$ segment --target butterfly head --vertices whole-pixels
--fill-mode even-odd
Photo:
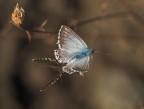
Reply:
[[[96,52],[96,50],[94,49],[90,51],[92,52],[92,54]]]

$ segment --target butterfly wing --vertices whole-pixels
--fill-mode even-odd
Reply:
[[[71,74],[75,72],[87,72],[91,64],[92,60],[92,55],[90,56],[84,57],[83,59],[75,60],[74,59],[72,60],[67,64],[63,67],[63,71],[67,73]]]
[[[54,51],[55,57],[58,61],[60,63],[68,63],[70,58],[72,57],[70,56],[74,56],[72,55],[80,51],[81,49],[86,48],[87,48],[87,45],[85,43],[73,30],[66,26],[62,25],[59,31],[58,36],[58,43],[57,41],[58,46],[58,50],[56,50]]]

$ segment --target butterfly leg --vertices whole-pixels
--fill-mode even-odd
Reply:
[[[83,77],[84,77],[84,76],[83,72],[79,72],[79,75]]]

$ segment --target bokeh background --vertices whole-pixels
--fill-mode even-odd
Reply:
[[[1,0],[0,3],[0,109],[144,109],[143,105],[144,101],[144,34],[144,13],[143,0]],[[48,83],[51,78],[59,72],[46,66],[32,62],[31,59],[39,57],[47,57],[54,58],[53,50],[57,48],[56,41],[57,43],[57,34],[61,25],[68,25],[73,27],[76,32],[87,44],[91,48],[103,52],[103,54],[94,53],[94,59],[91,67],[84,77],[82,77],[77,74],[64,74],[61,79],[55,84],[42,93],[39,90]],[[54,34],[35,32],[30,32],[32,39],[30,43],[27,34],[9,22],[11,19],[11,15],[17,2],[22,6],[25,11],[25,17],[23,25],[23,28],[30,30],[40,26],[42,22],[46,19],[48,20],[47,25],[44,27],[49,31],[54,32]],[[110,52],[111,56],[106,55]]]

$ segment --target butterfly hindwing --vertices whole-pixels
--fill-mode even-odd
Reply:
[[[68,63],[68,64],[63,67],[63,71],[68,73],[71,74],[75,72],[87,72],[89,68],[91,59],[89,56],[88,56],[84,58],[79,60],[73,60]]]

